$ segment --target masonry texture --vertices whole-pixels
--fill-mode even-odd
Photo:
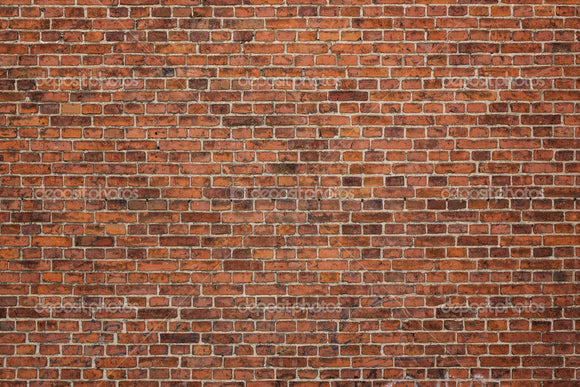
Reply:
[[[580,3],[575,0],[1,0],[0,23],[0,385],[7,386],[444,386],[574,386],[580,378]]]

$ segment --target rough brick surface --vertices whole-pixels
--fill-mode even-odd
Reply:
[[[8,386],[72,385],[101,386],[321,386],[342,385],[465,386],[476,385],[573,386],[580,377],[580,200],[580,8],[578,0],[355,0],[3,0],[0,12],[0,384]]]

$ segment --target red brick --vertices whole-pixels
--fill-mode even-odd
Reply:
[[[52,384],[96,385],[280,386],[421,385],[488,383],[512,385],[569,385],[578,378],[578,325],[579,177],[578,84],[577,0],[511,5],[388,1],[362,2],[206,0],[202,1],[106,0],[100,8],[89,1],[7,2],[0,9],[0,218],[0,348],[3,385]],[[41,197],[40,191],[100,187],[128,192],[128,197]],[[523,197],[499,197],[499,188],[524,192]]]

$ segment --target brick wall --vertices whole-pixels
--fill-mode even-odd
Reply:
[[[580,7],[577,0],[461,0],[3,0],[0,10],[0,374],[1,385],[174,386],[320,386],[343,385],[468,386],[475,385],[572,386],[580,376],[579,310],[580,244],[580,103]]]

